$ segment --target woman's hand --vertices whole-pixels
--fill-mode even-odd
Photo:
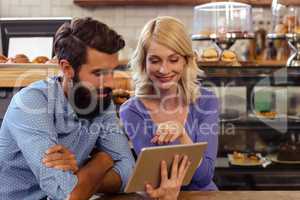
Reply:
[[[188,156],[184,156],[179,167],[179,157],[180,156],[176,155],[173,162],[171,171],[171,175],[169,179],[168,174],[167,165],[165,161],[162,161],[161,166],[161,183],[159,188],[155,189],[149,184],[146,185],[146,191],[148,195],[152,198],[158,199],[161,200],[175,200],[177,199],[185,176],[192,162],[188,161]]]
[[[59,169],[65,171],[71,171],[75,174],[79,169],[75,155],[65,147],[62,145],[55,145],[47,150],[45,155],[42,161],[45,166],[51,168]]]
[[[158,127],[157,131],[155,135],[151,140],[151,143],[156,144],[162,145],[163,144],[168,144],[173,142],[178,139],[180,140],[180,143],[184,144],[188,144],[192,143],[192,142],[186,132],[184,127],[181,123],[174,121],[167,121],[169,122],[165,122],[158,125]]]

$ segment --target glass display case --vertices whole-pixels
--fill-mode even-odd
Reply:
[[[286,2],[281,0],[273,0],[271,10],[272,8],[272,32],[268,34],[268,38],[272,40],[276,40],[280,39],[283,40],[287,40],[291,49],[293,50],[293,54],[289,58],[287,62],[287,66],[300,66],[300,7]]]
[[[211,41],[214,46],[216,47],[215,50],[212,48],[206,50],[201,57],[204,62],[216,62],[221,61],[230,65],[234,65],[239,66],[238,60],[235,52],[228,51],[237,40],[248,39],[254,39],[254,35],[252,21],[252,7],[248,4],[233,2],[214,2],[196,6],[194,10],[193,29],[192,40],[197,41]]]
[[[272,5],[272,33],[274,33],[280,36],[290,33],[295,33],[300,34],[300,23],[299,25],[300,19],[300,7],[288,4],[284,4],[284,2],[280,1],[274,1]]]
[[[253,33],[252,20],[252,13],[251,6],[246,4],[233,2],[215,2],[197,6],[194,9],[194,13],[193,36],[200,38],[216,38],[237,37],[241,38],[246,37]]]
[[[295,190],[300,190],[300,154],[298,153],[300,145],[300,91],[299,93],[300,85],[299,79],[300,75],[300,71],[298,67],[290,68],[283,66],[244,66],[240,67],[220,66],[199,66],[204,72],[204,76],[199,79],[202,85],[214,91],[219,98],[221,107],[220,118],[220,125],[219,148],[215,174],[215,180],[220,190],[230,190],[234,189],[245,190],[276,190],[280,189]],[[240,152],[236,154],[259,155],[261,162],[244,163],[243,161],[233,163],[229,158],[236,152]],[[279,159],[278,155],[281,152],[289,153],[283,159]],[[289,158],[296,160],[288,162]],[[289,150],[285,148],[291,146]],[[295,147],[295,151],[291,149]],[[295,157],[291,157],[292,153]]]

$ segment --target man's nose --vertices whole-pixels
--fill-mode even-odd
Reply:
[[[104,77],[103,86],[106,87],[113,89],[114,89],[114,79],[113,75],[106,75],[108,76]]]

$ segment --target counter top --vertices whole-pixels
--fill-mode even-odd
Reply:
[[[267,200],[293,200],[300,199],[300,192],[296,191],[220,191],[216,192],[182,192],[179,197],[178,200],[230,200],[262,200],[260,199]],[[128,195],[120,195],[104,196],[97,199],[98,200],[145,200],[150,199],[143,195],[134,194],[130,194]]]
[[[16,87],[24,87],[36,81],[45,79],[48,77],[56,75],[59,73],[59,69],[56,65],[36,64],[3,64],[1,65],[0,66],[0,87],[7,87],[11,88]]]
[[[51,64],[0,64],[0,88],[18,88],[25,87],[30,84],[36,81],[45,79],[52,76],[59,75],[60,71],[57,65]],[[116,88],[122,88],[127,90],[131,90],[131,85],[130,81],[131,77],[128,72],[118,71],[114,76]]]

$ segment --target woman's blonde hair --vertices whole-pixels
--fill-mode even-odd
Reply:
[[[133,70],[134,75],[135,87],[135,93],[137,96],[148,95],[152,95],[155,90],[151,81],[146,72],[146,59],[147,51],[150,45],[151,41],[153,41],[170,49],[182,56],[186,59],[186,62],[181,79],[179,81],[179,89],[183,92],[184,102],[187,105],[194,102],[200,94],[199,87],[199,83],[197,83],[197,77],[200,71],[197,65],[195,55],[192,48],[192,44],[185,27],[182,22],[175,18],[166,16],[162,16],[151,20],[145,25],[140,35],[137,47],[131,59],[130,64]]]

